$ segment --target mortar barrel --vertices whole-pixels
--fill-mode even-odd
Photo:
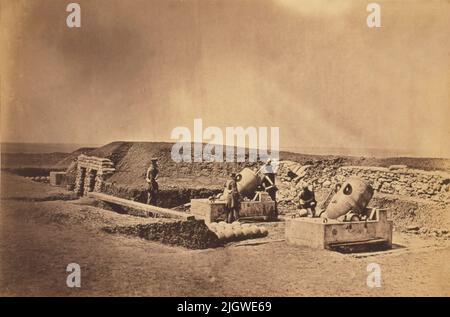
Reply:
[[[357,177],[350,177],[343,183],[341,187],[333,197],[325,210],[326,218],[335,219],[345,214],[351,210],[356,214],[363,212],[367,206],[373,195],[373,189],[369,183]]]
[[[249,168],[245,168],[236,176],[237,188],[242,197],[252,198],[255,194],[257,188],[261,183],[261,179],[254,171]]]

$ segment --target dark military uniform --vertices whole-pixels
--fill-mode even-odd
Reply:
[[[156,164],[153,165],[149,167],[147,171],[146,178],[148,183],[147,198],[147,204],[154,205],[158,204],[157,203],[158,194],[159,190],[159,186],[156,180],[159,171],[156,165]]]
[[[154,179],[155,181],[159,172],[157,166],[153,165],[149,167],[147,171],[147,176],[146,174],[147,179],[151,180]]]
[[[159,190],[159,186],[156,180],[151,180],[148,184],[147,200],[147,204],[154,205],[158,204],[157,203],[158,194]]]
[[[315,197],[315,195],[313,191],[309,190],[309,188],[304,188],[300,194],[299,196],[300,200],[299,208],[303,209],[310,210],[313,217],[315,214],[315,208],[317,204]]]

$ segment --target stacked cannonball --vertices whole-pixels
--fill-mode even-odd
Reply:
[[[223,221],[219,222],[213,222],[208,225],[209,229],[214,232],[220,241],[225,242],[237,241],[241,240],[264,237],[268,235],[268,228],[261,226],[259,227],[253,224],[242,224],[238,222],[234,222],[230,224]]]

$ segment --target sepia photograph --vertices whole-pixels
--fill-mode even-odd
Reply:
[[[276,311],[275,298],[332,297],[450,297],[450,0],[0,0],[0,139],[1,143],[0,202],[0,297],[173,297],[172,312],[223,313]]]

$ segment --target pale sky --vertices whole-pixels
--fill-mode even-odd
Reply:
[[[276,126],[280,128],[281,147],[340,147],[398,149],[425,156],[450,157],[450,57],[450,2],[445,0],[376,1],[381,5],[381,28],[368,29],[366,22],[368,1],[238,0],[165,0],[143,1],[95,0],[77,1],[81,6],[81,29],[66,27],[66,5],[72,1],[42,0],[1,0],[1,140],[12,142],[50,142],[100,144],[117,140],[170,141],[171,130],[179,125],[193,128],[193,118],[202,118],[204,126],[232,127],[237,126]]]

